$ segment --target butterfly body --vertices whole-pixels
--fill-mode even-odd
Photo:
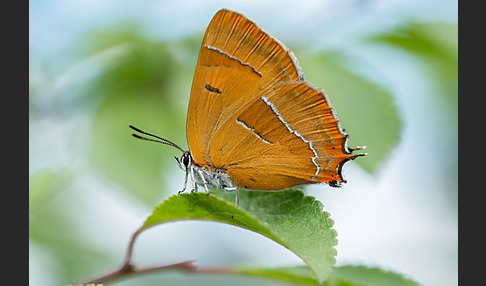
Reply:
[[[212,168],[204,167],[200,167],[196,165],[192,165],[191,168],[193,168],[194,172],[196,183],[200,185],[207,185],[209,188],[218,189],[234,190],[235,186],[230,177],[225,170],[221,169]]]

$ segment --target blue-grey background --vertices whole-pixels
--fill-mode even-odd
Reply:
[[[181,188],[184,177],[172,156],[180,156],[177,150],[132,139],[127,125],[132,124],[174,141],[186,149],[185,118],[194,66],[204,30],[216,11],[226,7],[242,12],[294,51],[302,66],[306,79],[323,87],[328,94],[344,127],[350,135],[350,146],[367,145],[368,156],[347,164],[343,170],[348,183],[338,190],[322,185],[307,186],[304,192],[319,199],[333,219],[338,233],[337,264],[364,264],[398,272],[425,285],[457,285],[458,270],[457,173],[457,1],[272,1],[268,0],[248,1],[73,1],[29,1],[29,263],[30,285],[58,285],[98,275],[114,269],[121,263],[129,237],[143,222],[155,205]],[[263,237],[231,226],[202,222],[179,222],[153,228],[143,233],[135,245],[134,263],[145,265],[195,259],[201,265],[285,266],[302,263],[295,255]],[[113,285],[195,285],[248,285],[279,285],[274,282],[244,277],[202,276],[167,271],[118,281]]]

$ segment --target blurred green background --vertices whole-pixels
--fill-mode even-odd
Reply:
[[[457,285],[457,164],[458,46],[457,1],[273,1],[145,1],[141,2],[99,1],[29,1],[29,263],[30,285],[60,285],[111,271],[121,263],[129,236],[140,226],[156,204],[182,188],[184,177],[173,157],[180,156],[179,150],[131,138],[130,124],[159,135],[187,148],[185,133],[186,112],[195,64],[205,28],[216,11],[224,7],[242,12],[295,52],[307,80],[325,89],[348,135],[350,147],[366,145],[368,155],[345,165],[344,172],[348,184],[337,190],[324,185],[307,186],[306,193],[319,199],[334,220],[339,238],[337,264],[359,263],[399,272],[425,285]],[[201,265],[287,266],[301,263],[290,252],[255,234],[228,226],[201,222],[180,222],[151,229],[141,236],[135,247],[134,262],[141,265],[196,259]],[[270,281],[241,277],[201,276],[167,272],[120,280],[112,285],[226,285],[278,285]]]

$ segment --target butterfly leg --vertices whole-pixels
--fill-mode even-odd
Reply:
[[[192,188],[191,192],[196,192],[197,190],[197,186],[194,175],[194,169],[191,165],[190,170],[190,172],[192,184],[193,188]]]
[[[206,195],[209,195],[209,191],[207,186],[207,182],[201,169],[197,169],[198,174],[200,177],[203,183],[203,185],[205,189]]]
[[[232,192],[234,191],[236,195],[236,200],[235,204],[238,205],[239,205],[239,196],[238,189],[235,187],[224,187],[223,190],[228,192]]]
[[[186,190],[187,184],[188,175],[189,171],[188,170],[185,172],[185,176],[184,185],[183,189],[178,192],[178,194],[182,193]]]

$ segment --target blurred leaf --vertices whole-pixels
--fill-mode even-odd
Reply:
[[[240,190],[240,207],[233,204],[235,194],[228,194],[218,190],[209,196],[202,193],[191,193],[172,196],[157,206],[144,223],[144,228],[149,228],[161,223],[184,220],[202,220],[220,222],[243,228],[260,234],[278,243],[293,252],[303,260],[311,270],[317,281],[322,282],[329,276],[332,266],[335,262],[336,251],[334,247],[337,243],[335,230],[331,228],[334,222],[329,217],[329,213],[325,212],[321,203],[312,197],[304,196],[301,191],[294,190],[270,192],[254,191],[248,191]]]
[[[92,140],[90,158],[99,171],[128,190],[132,196],[149,205],[155,204],[162,196],[162,187],[163,179],[162,168],[171,160],[172,164],[174,154],[179,156],[180,151],[158,144],[140,141],[130,136],[132,130],[128,128],[129,123],[172,139],[168,135],[173,133],[160,128],[154,128],[154,122],[166,120],[170,120],[170,110],[157,115],[151,107],[156,103],[143,95],[138,94],[139,100],[130,99],[131,92],[118,93],[118,97],[111,97],[105,101],[92,118]],[[132,120],[126,117],[133,113]],[[177,125],[176,120],[173,125]]]
[[[70,174],[66,175],[64,174],[58,175],[50,171],[43,171],[29,177],[29,242],[45,251],[54,263],[52,265],[56,266],[56,276],[55,278],[59,285],[68,281],[74,281],[79,279],[99,270],[100,268],[105,267],[109,256],[86,242],[86,236],[80,235],[76,232],[77,226],[73,224],[72,218],[69,214],[76,210],[70,209],[67,205],[65,193],[58,192],[65,187],[66,179],[70,179]]]
[[[29,215],[33,214],[39,208],[43,205],[47,203],[49,199],[53,197],[57,193],[72,179],[72,173],[64,171],[42,170],[40,171],[29,175]]]
[[[315,55],[308,55],[299,60],[308,81],[323,88],[336,112],[342,127],[349,136],[348,146],[352,147],[359,146],[368,146],[364,152],[368,153],[367,157],[362,157],[354,161],[369,172],[376,172],[381,163],[387,158],[392,149],[398,143],[402,126],[396,107],[393,102],[392,95],[379,86],[360,76],[348,70],[344,65],[343,57],[340,53],[323,52]]]
[[[420,58],[422,63],[426,65],[435,78],[436,85],[439,89],[438,93],[446,100],[453,104],[454,108],[457,108],[458,88],[458,25],[454,23],[409,23],[408,24],[386,33],[373,36],[369,39],[375,42],[388,44],[404,50]]]
[[[159,135],[172,141],[184,148],[185,120],[185,113],[191,85],[191,78],[195,62],[195,46],[192,40],[176,43],[161,43],[148,40],[131,32],[106,34],[95,34],[92,39],[94,50],[98,52],[118,46],[128,47],[124,56],[118,58],[93,86],[90,96],[103,99],[92,119],[92,147],[90,156],[94,164],[104,175],[120,184],[134,197],[151,206],[162,198],[163,170],[166,165],[177,166],[173,157],[181,155],[179,150],[157,144],[138,141],[129,135],[133,132],[128,128],[129,124]]]
[[[419,284],[411,280],[404,277],[400,274],[382,270],[378,268],[371,268],[364,266],[345,265],[347,266],[334,267],[330,276],[322,285],[327,286],[387,286],[391,285],[396,286],[414,286]],[[262,268],[244,267],[235,268],[232,272],[238,274],[258,277],[290,283],[298,285],[317,285],[312,273],[304,266],[297,266],[293,267]]]
[[[92,273],[99,272],[99,269],[105,268],[110,258],[108,254],[96,249],[85,241],[85,237],[81,235],[75,235],[75,229],[66,218],[65,211],[57,208],[50,208],[41,213],[31,217],[29,221],[29,240],[39,246],[50,254],[50,258],[55,260],[57,280],[60,284],[69,281],[75,281],[88,276]]]
[[[54,173],[50,171],[44,171],[29,175],[29,214],[35,211],[35,209],[47,199],[55,189],[53,186],[57,182],[58,176]]]

